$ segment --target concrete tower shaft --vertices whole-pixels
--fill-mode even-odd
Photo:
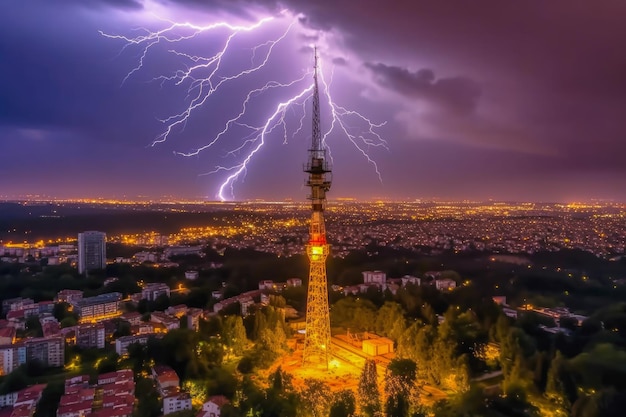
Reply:
[[[327,176],[331,171],[330,167],[326,161],[326,151],[322,142],[320,123],[320,107],[318,83],[317,77],[318,63],[317,50],[315,49],[314,83],[313,102],[312,133],[312,145],[309,151],[309,159],[303,170],[309,174],[307,185],[312,189],[309,196],[312,206],[309,242],[305,249],[310,262],[310,270],[308,286],[305,341],[303,356],[303,364],[320,364],[328,368],[330,357],[330,326],[328,296],[328,288],[326,272],[326,260],[331,246],[327,244],[323,212],[326,204],[326,192],[330,190],[331,181]]]

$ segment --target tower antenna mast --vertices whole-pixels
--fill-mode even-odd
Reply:
[[[309,196],[312,209],[308,243],[306,247],[306,252],[310,262],[307,302],[305,338],[303,356],[303,364],[320,364],[328,368],[330,356],[330,325],[328,295],[328,287],[326,271],[326,259],[329,253],[330,247],[326,240],[325,224],[323,215],[326,204],[326,192],[330,190],[331,182],[330,177],[331,169],[326,159],[326,150],[322,141],[320,125],[320,105],[318,83],[318,61],[317,48],[314,47],[314,81],[312,127],[312,144],[309,150],[309,158],[303,170],[308,174],[307,186],[312,190]]]

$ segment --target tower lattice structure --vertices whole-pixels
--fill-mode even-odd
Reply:
[[[327,369],[330,357],[330,326],[327,275],[326,274],[326,259],[329,253],[330,247],[326,240],[324,217],[324,211],[326,203],[326,193],[330,188],[331,184],[330,177],[331,170],[326,158],[326,150],[322,141],[320,126],[320,105],[317,74],[318,69],[317,54],[315,49],[314,80],[312,130],[312,145],[309,151],[309,158],[303,170],[308,174],[307,186],[312,190],[309,196],[312,206],[309,241],[306,247],[306,252],[310,262],[310,271],[309,275],[306,318],[306,326],[303,359],[303,364],[323,364]]]

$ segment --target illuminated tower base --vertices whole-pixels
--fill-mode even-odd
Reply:
[[[330,245],[326,244],[325,240],[316,242],[312,239],[306,247],[306,251],[310,262],[310,270],[308,288],[306,319],[306,328],[303,361],[304,365],[320,364],[327,368],[330,360],[330,325],[327,278],[326,273],[326,259],[329,253]],[[313,212],[311,220],[311,229],[315,228],[323,231],[324,227],[323,212]],[[323,232],[316,236],[325,237]]]

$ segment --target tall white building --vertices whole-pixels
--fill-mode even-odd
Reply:
[[[106,235],[104,232],[92,231],[88,231],[78,234],[78,272],[81,274],[87,271],[97,269],[104,269],[106,266]]]

